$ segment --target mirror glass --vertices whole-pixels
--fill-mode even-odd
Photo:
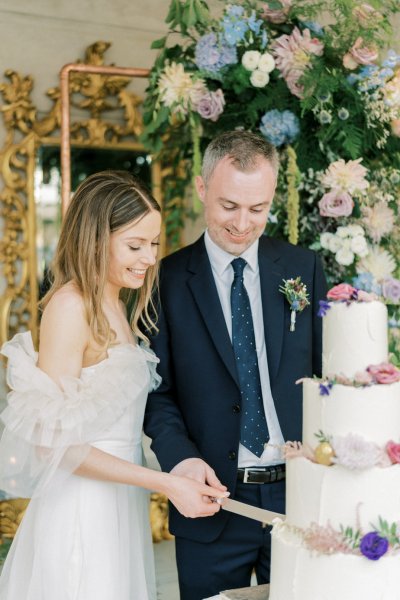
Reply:
[[[59,145],[42,145],[37,153],[34,178],[34,193],[36,209],[37,276],[38,280],[39,298],[43,297],[49,287],[48,272],[58,240],[61,222],[61,178],[60,149]],[[108,169],[121,169],[129,171],[143,181],[147,187],[152,188],[152,158],[148,153],[137,146],[130,148],[123,148],[119,147],[115,149],[71,146],[71,189],[73,193],[84,179],[93,173]]]

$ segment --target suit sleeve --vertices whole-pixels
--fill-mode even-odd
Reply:
[[[174,378],[174,372],[168,323],[163,310],[159,308],[157,325],[159,330],[157,334],[151,337],[151,344],[152,348],[160,360],[158,371],[162,378],[160,386],[149,395],[146,410],[144,424],[144,432],[152,439],[151,448],[155,453],[163,471],[169,472],[176,464],[188,458],[202,458],[196,446],[190,438],[177,401],[177,396]]]
[[[327,285],[325,276],[320,258],[315,254],[314,279],[312,304],[313,306],[313,373],[318,376],[321,376],[322,372],[322,318],[318,316],[319,306],[319,301],[326,299]]]

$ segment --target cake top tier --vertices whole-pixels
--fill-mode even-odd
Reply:
[[[371,364],[379,364],[388,360],[388,337],[387,310],[384,304],[376,300],[376,296],[358,290],[347,284],[340,284],[328,292],[328,301],[321,302],[321,313],[323,317],[323,355],[322,360],[323,376],[344,375],[351,378],[358,372],[363,371]]]

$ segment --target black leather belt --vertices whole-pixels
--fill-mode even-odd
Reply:
[[[286,475],[286,469],[285,464],[281,464],[277,465],[264,467],[252,467],[240,468],[238,469],[237,480],[244,483],[262,484],[267,483],[275,483],[284,480]]]

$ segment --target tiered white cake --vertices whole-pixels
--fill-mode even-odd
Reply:
[[[305,379],[303,385],[303,447],[296,457],[287,459],[286,520],[275,524],[272,533],[271,600],[400,600],[400,465],[396,460],[400,453],[400,385],[397,370],[388,364],[387,319],[386,307],[378,301],[329,302],[323,319],[323,379]],[[324,440],[321,444],[316,436],[319,432]],[[392,454],[386,450],[392,440]],[[379,365],[378,369],[366,369],[371,365]],[[319,464],[330,461],[333,454],[333,464]],[[377,379],[370,376],[378,370]]]

